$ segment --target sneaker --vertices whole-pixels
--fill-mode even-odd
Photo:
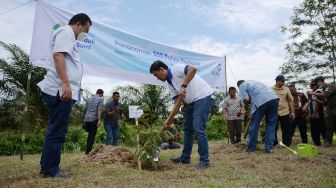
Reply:
[[[180,158],[182,157],[173,157],[169,159],[174,163],[188,164],[191,162],[189,161],[185,161]]]
[[[208,163],[204,163],[200,162],[198,165],[194,166],[195,168],[196,169],[200,169],[198,170],[204,169],[210,167],[210,164]]]

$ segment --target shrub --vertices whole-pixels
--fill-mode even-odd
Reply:
[[[132,146],[136,146],[136,129],[133,127],[136,125],[132,125],[124,124],[125,125],[120,124],[119,137],[119,139],[120,143],[124,144],[124,145],[132,147]]]
[[[209,121],[207,123],[207,135],[209,140],[221,140],[228,136],[228,129],[226,124],[222,115],[214,115],[212,116],[211,116]]]

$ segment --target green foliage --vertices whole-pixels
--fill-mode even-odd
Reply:
[[[214,115],[210,117],[210,121],[207,122],[207,135],[209,140],[221,140],[228,136],[228,129],[226,124],[222,115]]]
[[[0,155],[15,155],[19,154],[19,150],[21,137],[21,135],[17,133],[19,132],[7,130],[9,131],[4,131],[0,133]],[[25,142],[24,149],[26,154],[34,154],[39,153],[41,152],[44,140],[44,135],[45,133],[41,131],[27,134],[25,137]]]
[[[167,108],[169,103],[170,99],[167,89],[165,87],[146,84],[141,84],[143,85],[135,86],[123,86],[118,88],[118,90],[121,94],[122,95],[121,102],[126,106],[131,105],[135,105],[142,106],[142,109],[155,116],[155,119],[158,119],[160,117],[166,117],[168,114]],[[127,118],[128,116],[128,110],[127,108],[123,111],[125,115]]]
[[[159,154],[158,152],[160,152],[159,147],[160,141],[161,143],[160,130],[156,128],[154,127],[156,126],[151,126],[151,127],[146,129],[146,128],[142,126],[137,126],[138,129],[140,137],[140,146],[139,150],[136,151],[136,155],[141,159],[142,165],[144,168],[152,170],[157,170],[157,165]],[[157,160],[154,159],[157,157]]]
[[[211,115],[220,115],[220,112],[219,111],[221,107],[222,102],[224,99],[226,95],[224,92],[215,92],[214,94],[215,98],[215,102],[211,110]]]
[[[87,134],[84,129],[80,126],[69,126],[68,131],[65,142],[62,149],[64,153],[68,153],[80,151],[84,151],[86,147],[86,144]]]
[[[282,73],[286,75],[290,82],[307,85],[312,77],[319,75],[322,75],[328,78],[333,78],[335,83],[336,44],[336,0],[304,0],[299,6],[294,9],[294,13],[291,19],[291,23],[287,26],[282,26],[282,32],[286,34],[288,41],[285,48],[288,54],[287,61],[280,69]]]
[[[22,123],[22,117],[19,113],[23,112],[25,103],[27,82],[28,78],[28,71],[30,66],[29,61],[29,56],[19,47],[13,44],[7,44],[0,41],[0,45],[8,54],[10,56],[6,59],[0,57],[0,71],[2,74],[2,78],[0,78],[0,129],[17,129]],[[39,129],[42,125],[45,126],[47,121],[48,113],[45,106],[40,92],[36,84],[42,80],[46,72],[44,68],[33,67],[31,73],[32,74],[30,88],[28,116],[28,124],[33,126],[29,127],[29,129]],[[15,109],[10,107],[15,106]]]
[[[88,134],[81,126],[77,125],[69,125],[68,131],[66,139],[62,149],[62,153],[70,153],[75,152],[84,151],[86,147],[86,142]],[[14,155],[19,154],[19,149],[20,145],[21,135],[19,132],[10,130],[0,132],[0,155]],[[25,135],[25,142],[24,146],[25,154],[37,154],[41,152],[43,146],[45,135],[45,129],[44,131],[30,132]],[[128,146],[136,146],[136,130],[133,126],[125,124],[127,125],[121,125],[120,130],[119,138],[121,144]],[[95,141],[96,144],[101,143],[105,143],[106,133],[102,125],[101,127],[98,128]]]
[[[132,147],[136,146],[136,132],[135,125],[132,125],[124,124],[120,126],[119,133],[120,136],[119,137],[120,143],[127,146]]]

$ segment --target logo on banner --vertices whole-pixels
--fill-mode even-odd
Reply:
[[[220,77],[220,74],[222,73],[220,73],[222,69],[222,64],[220,63],[218,64],[217,65],[212,72],[212,75],[216,77]]]

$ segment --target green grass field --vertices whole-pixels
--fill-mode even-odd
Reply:
[[[291,154],[284,148],[277,147],[274,154],[265,154],[262,149],[264,145],[258,145],[258,151],[253,154],[246,153],[241,149],[222,141],[218,142],[210,142],[210,153],[211,167],[204,170],[197,170],[192,167],[198,162],[197,145],[193,147],[192,164],[188,165],[176,164],[171,164],[168,159],[172,156],[179,155],[182,150],[166,150],[161,152],[161,160],[170,166],[164,171],[150,171],[144,170],[140,171],[133,167],[118,164],[104,165],[81,165],[80,162],[84,157],[83,153],[66,154],[62,155],[62,168],[66,170],[72,175],[72,179],[43,178],[38,174],[39,170],[39,155],[25,155],[23,161],[19,160],[19,156],[4,156],[0,157],[0,187],[336,187],[336,163],[329,159],[336,154],[336,146],[329,148],[319,147],[319,155],[315,158],[302,158]],[[134,151],[134,147],[129,149]]]

